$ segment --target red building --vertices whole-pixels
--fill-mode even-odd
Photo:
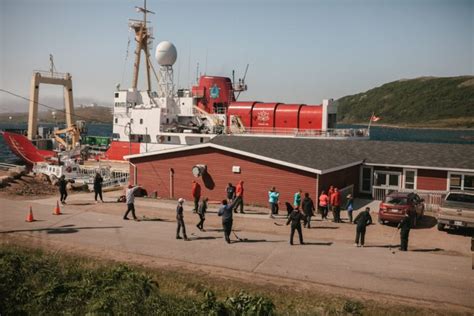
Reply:
[[[356,195],[367,194],[378,200],[391,190],[408,190],[420,193],[441,194],[451,189],[474,190],[474,146],[470,145],[413,143],[405,142],[389,142],[358,140],[344,140],[227,136],[215,138],[209,143],[135,155],[126,157],[131,161],[131,181],[141,185],[149,192],[157,192],[159,197],[174,198],[182,197],[191,199],[191,182],[196,179],[191,169],[198,164],[207,168],[197,180],[202,186],[202,195],[217,201],[225,198],[225,189],[228,183],[236,184],[243,179],[245,188],[245,200],[247,204],[267,205],[269,189],[274,186],[280,191],[280,202],[292,201],[293,195],[300,188],[314,198],[331,185],[341,188],[348,188]]]

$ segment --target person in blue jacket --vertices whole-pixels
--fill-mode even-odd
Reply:
[[[271,218],[278,213],[278,208],[279,192],[275,190],[277,189],[274,187],[273,186],[269,192],[268,192],[270,208],[271,212],[270,214],[270,218]]]

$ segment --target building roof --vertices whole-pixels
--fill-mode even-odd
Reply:
[[[360,164],[423,169],[432,169],[474,172],[474,145],[468,145],[383,141],[335,139],[318,139],[240,136],[217,136],[208,143],[134,155],[124,157],[128,159],[158,155],[173,152],[186,151],[201,148],[210,147],[239,154],[246,156],[311,172],[323,174]]]

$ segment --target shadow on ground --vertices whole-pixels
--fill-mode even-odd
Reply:
[[[75,227],[75,225],[65,225],[58,227],[46,228],[26,229],[16,230],[4,231],[0,231],[0,234],[12,233],[23,232],[45,232],[48,234],[65,234],[76,233],[80,231],[80,230],[95,229],[111,229],[122,228],[122,226],[99,226],[93,227],[89,226],[83,227]]]

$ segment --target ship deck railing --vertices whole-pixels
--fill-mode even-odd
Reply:
[[[344,138],[365,138],[369,137],[369,131],[367,128],[355,129],[334,129],[322,130],[306,129],[284,128],[272,128],[262,127],[244,128],[240,129],[232,127],[226,129],[226,135],[262,135],[269,136],[273,135],[278,136],[301,137],[311,137]]]

